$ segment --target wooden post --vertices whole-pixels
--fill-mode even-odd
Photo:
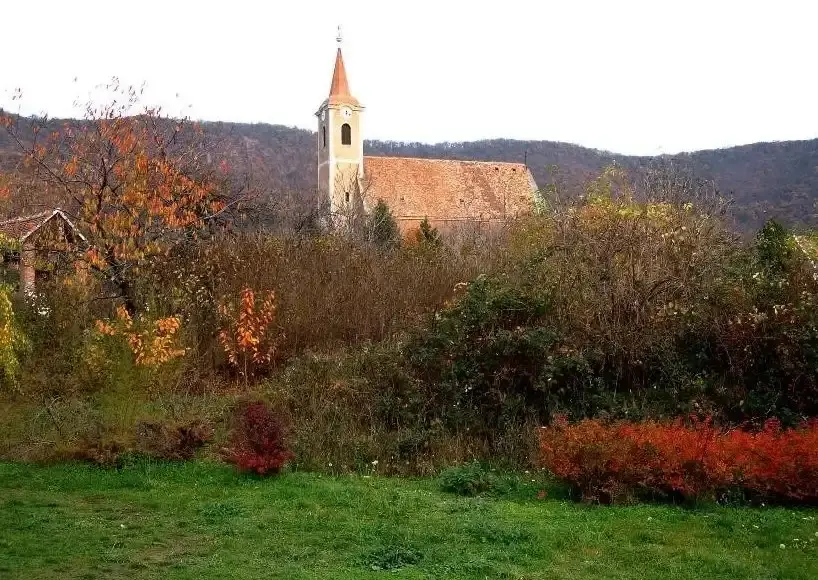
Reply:
[[[35,289],[35,273],[36,251],[34,245],[30,242],[26,241],[22,247],[20,255],[20,290],[25,294],[32,293]]]

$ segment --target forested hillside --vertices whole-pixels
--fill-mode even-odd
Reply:
[[[710,150],[672,156],[674,160],[700,178],[713,180],[721,194],[734,200],[732,214],[737,226],[744,231],[756,229],[769,218],[775,218],[793,226],[817,225],[815,204],[818,199],[818,139],[807,141],[753,144],[728,149]],[[591,149],[567,143],[495,139],[474,142],[433,144],[372,141],[365,142],[365,154],[504,161],[527,161],[540,187],[556,182],[566,195],[578,195],[587,179],[599,174],[601,168],[613,161],[636,173],[655,162],[657,158],[629,156]],[[295,189],[312,189],[315,185],[315,134],[309,131],[279,126],[219,123],[208,126],[214,134],[240,146],[242,155],[250,164],[255,175],[264,177],[272,190]]]
[[[815,204],[818,199],[818,139],[814,140],[756,144],[676,155],[671,158],[697,177],[714,181],[717,189],[725,196],[733,199],[732,215],[737,227],[745,231],[754,230],[771,217],[792,226],[817,225]],[[211,139],[229,160],[235,173],[257,184],[269,200],[278,203],[284,200],[289,204],[302,204],[310,199],[316,183],[316,137],[312,131],[275,125],[259,124],[207,123],[203,126]],[[579,195],[586,180],[595,175],[606,165],[615,162],[636,174],[655,163],[658,158],[628,156],[557,142],[495,139],[474,142],[433,144],[369,141],[365,145],[365,154],[507,161],[527,161],[540,187],[556,184],[560,192],[568,196]],[[0,136],[0,166],[7,166],[18,158],[14,145],[4,132]]]

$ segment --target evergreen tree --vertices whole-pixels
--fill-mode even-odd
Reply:
[[[381,248],[388,249],[397,248],[400,244],[400,234],[397,223],[388,206],[384,201],[379,199],[374,209],[369,217],[367,227],[367,237],[370,242]]]
[[[425,217],[420,224],[418,229],[415,234],[417,242],[422,245],[429,245],[436,246],[440,245],[441,241],[440,235],[437,229],[431,226],[428,217]]]
[[[783,226],[774,220],[768,220],[757,235],[755,244],[757,257],[760,266],[768,276],[776,277],[783,276],[792,266],[796,253],[796,247],[794,238]]]

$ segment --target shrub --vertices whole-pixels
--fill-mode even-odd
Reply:
[[[185,355],[186,349],[180,346],[178,333],[180,328],[181,322],[178,317],[167,317],[153,320],[146,316],[141,316],[136,321],[123,305],[116,308],[116,316],[111,320],[96,320],[96,330],[101,336],[118,337],[126,342],[133,355],[135,364],[149,368],[158,367],[172,360]]]
[[[798,261],[799,254],[798,249],[794,238],[782,225],[773,220],[768,220],[756,235],[754,244],[757,264],[764,273],[770,277],[786,276],[788,272],[792,270],[793,263]]]
[[[468,285],[462,297],[434,319],[426,330],[416,333],[405,349],[405,354],[415,374],[422,379],[435,403],[434,409],[447,426],[481,432],[492,431],[505,425],[522,422],[533,412],[544,417],[556,391],[551,389],[551,382],[558,382],[561,372],[555,368],[565,360],[557,352],[559,342],[555,332],[542,321],[550,308],[547,296],[517,288],[496,277],[480,277]]]
[[[560,417],[552,426],[540,429],[540,459],[543,466],[575,489],[585,501],[612,503],[647,495],[673,499],[694,500],[715,497],[739,488],[754,498],[785,502],[818,502],[818,424],[812,423],[797,429],[781,430],[777,421],[771,421],[759,432],[717,429],[709,420],[671,423],[645,422],[638,423],[620,422],[607,424],[598,420],[584,420],[572,426]]]
[[[65,455],[66,459],[91,463],[102,467],[109,468],[120,467],[123,457],[128,451],[127,446],[122,441],[98,433],[81,438]]]
[[[246,380],[258,368],[270,363],[274,355],[277,337],[273,336],[271,331],[275,316],[276,305],[274,292],[270,291],[258,298],[252,288],[243,288],[238,304],[228,303],[219,305],[219,312],[226,326],[217,334],[229,361]]]
[[[564,413],[575,419],[594,417],[670,419],[692,413],[714,415],[718,420],[735,424],[777,416],[789,427],[818,413],[818,279],[790,233],[770,223],[751,246],[742,247],[725,231],[720,219],[691,206],[664,202],[636,202],[626,197],[612,198],[603,179],[588,199],[560,213],[523,220],[511,225],[502,262],[465,285],[465,292],[438,313],[409,342],[405,351],[415,376],[424,381],[441,419],[450,427],[490,433],[507,425],[533,419],[545,422],[553,413]]]
[[[374,245],[339,236],[328,235],[311,237],[242,234],[234,237],[219,237],[211,241],[202,241],[175,256],[173,266],[155,273],[163,301],[175,300],[165,308],[182,315],[187,332],[196,332],[198,349],[207,358],[224,359],[223,346],[218,339],[220,330],[234,328],[219,310],[233,301],[230,319],[238,321],[238,299],[246,288],[255,289],[259,303],[266,297],[262,290],[275,289],[275,318],[267,338],[275,339],[274,360],[280,362],[308,351],[319,351],[388,340],[414,326],[420,317],[439,308],[450,295],[455,284],[471,278],[489,266],[491,248],[485,247],[470,253],[456,253],[447,249],[407,244],[392,251],[382,251]]]
[[[234,465],[241,471],[265,475],[277,474],[288,461],[294,456],[285,445],[283,429],[279,421],[265,404],[261,402],[255,402],[244,405],[237,414],[236,421],[231,440],[231,446],[228,451],[227,460]]]
[[[36,293],[30,294],[17,304],[20,322],[31,342],[31,356],[27,357],[22,367],[20,381],[28,397],[34,399],[39,395],[65,397],[94,389],[98,383],[91,369],[92,363],[87,355],[87,347],[98,334],[90,331],[96,319],[110,314],[99,301],[93,299],[97,288],[92,278],[77,274],[73,276],[55,277],[37,281]],[[122,355],[130,355],[129,350]]]
[[[442,491],[453,493],[464,496],[474,496],[488,491],[492,489],[494,485],[494,478],[491,473],[484,468],[478,461],[473,462],[447,469],[442,472],[439,479],[440,487]]]
[[[161,422],[147,421],[140,422],[136,429],[136,446],[137,450],[158,459],[177,461],[192,459],[200,448],[212,438],[213,432],[209,426],[199,421],[193,421],[169,425]]]
[[[11,288],[5,284],[0,284],[0,371],[2,375],[2,382],[9,387],[16,387],[18,383],[18,376],[20,368],[20,358],[22,354],[30,350],[30,342],[20,327],[16,319],[11,299]]]
[[[725,442],[728,455],[734,464],[737,480],[752,498],[776,501],[814,503],[818,501],[818,424],[815,420],[796,429],[783,429],[777,420],[767,420],[762,430],[757,432],[731,431]]]

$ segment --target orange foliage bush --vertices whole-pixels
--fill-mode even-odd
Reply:
[[[231,364],[239,368],[244,377],[252,374],[255,368],[269,363],[275,351],[276,339],[270,332],[276,309],[274,291],[267,292],[264,298],[258,299],[251,288],[243,288],[238,305],[230,303],[219,305],[219,312],[227,327],[219,331],[219,339]]]
[[[768,421],[761,431],[723,430],[716,427],[708,420],[677,421],[673,423],[644,422],[638,423],[621,422],[608,424],[598,420],[585,420],[571,426],[564,418],[559,418],[553,426],[541,428],[539,435],[541,464],[561,479],[575,487],[586,501],[615,502],[638,495],[651,494],[687,499],[714,497],[729,490],[740,489],[750,498],[790,502],[818,502],[818,423],[812,422],[799,429],[782,430],[777,421]]]

